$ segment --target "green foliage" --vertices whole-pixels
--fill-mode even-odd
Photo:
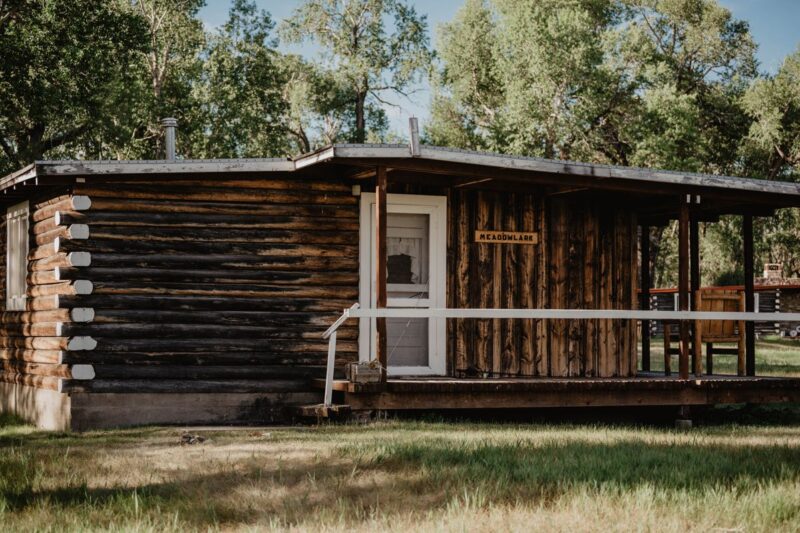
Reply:
[[[246,0],[235,0],[226,23],[220,30],[208,37],[203,74],[193,94],[202,108],[203,131],[191,141],[191,157],[221,158],[226,157],[260,157],[284,154],[289,150],[286,121],[287,107],[283,93],[287,80],[276,49],[277,43],[271,35],[274,24],[268,13],[257,10],[254,3]]]
[[[81,142],[114,119],[104,113],[108,101],[112,99],[119,80],[146,49],[146,29],[143,21],[119,2],[98,2],[91,0],[30,0],[0,3],[0,48],[2,55],[0,62],[0,145],[3,155],[0,159],[0,174],[13,170],[36,159],[78,151]]]
[[[282,34],[290,42],[312,41],[322,47],[324,64],[334,75],[337,84],[349,94],[353,120],[347,139],[356,142],[366,141],[370,119],[375,124],[383,124],[382,110],[378,104],[386,103],[385,93],[405,94],[428,68],[431,58],[428,43],[426,16],[419,16],[414,8],[399,0],[306,0],[283,25]]]

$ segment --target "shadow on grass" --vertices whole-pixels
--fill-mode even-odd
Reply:
[[[536,444],[524,441],[501,443],[452,440],[445,434],[400,442],[347,444],[337,447],[334,462],[288,461],[279,464],[267,454],[225,472],[191,474],[166,482],[129,487],[89,488],[79,482],[43,489],[33,454],[8,454],[0,458],[0,501],[7,511],[18,512],[46,505],[58,515],[93,508],[113,509],[118,516],[134,516],[133,508],[158,509],[158,513],[180,513],[182,522],[197,527],[225,524],[251,524],[271,515],[283,524],[298,525],[316,515],[335,516],[357,509],[355,516],[369,516],[378,501],[384,502],[382,512],[424,512],[442,508],[456,494],[479,492],[487,504],[536,500],[545,502],[576,489],[608,489],[625,491],[648,487],[668,493],[725,493],[740,495],[774,484],[795,483],[800,479],[800,448],[767,443],[762,445],[703,445],[690,442],[663,444],[626,439],[611,443],[546,440]],[[237,495],[243,493],[261,493],[260,503],[242,502]]]

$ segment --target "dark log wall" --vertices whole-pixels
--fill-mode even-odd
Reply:
[[[74,245],[76,250],[91,252],[91,265],[79,274],[94,282],[93,294],[77,297],[80,306],[94,308],[94,322],[69,326],[69,335],[90,335],[98,343],[94,350],[69,354],[70,361],[95,365],[96,380],[68,383],[72,391],[170,391],[285,392],[308,390],[308,377],[323,374],[327,345],[320,335],[343,310],[358,299],[358,205],[349,185],[272,174],[259,177],[220,176],[206,177],[117,178],[76,185],[73,193],[91,198],[90,210],[64,216],[70,222],[88,224],[91,238]],[[351,323],[339,331],[337,351],[339,364],[357,358],[357,326]]]
[[[606,200],[584,196],[548,198],[539,194],[453,190],[449,199],[448,305],[452,307],[511,308],[634,309],[636,290],[636,219],[630,212]],[[635,376],[637,356],[635,323],[617,320],[569,321],[475,320],[450,320],[448,328],[451,367],[456,375],[539,376]],[[474,242],[475,229],[539,232],[539,245],[479,244]]]
[[[66,350],[73,348],[81,350],[91,345],[91,340],[70,338],[66,331],[71,327],[73,313],[70,303],[78,292],[91,292],[91,285],[78,274],[80,267],[73,267],[75,274],[72,280],[63,280],[58,273],[74,263],[80,263],[80,257],[68,254],[71,243],[83,237],[80,228],[65,226],[58,221],[55,213],[60,210],[65,212],[74,210],[71,196],[63,193],[30,202],[29,229],[28,281],[26,309],[22,311],[6,310],[6,208],[1,209],[0,226],[0,304],[3,310],[0,320],[0,380],[45,389],[60,390],[62,379],[72,378],[72,365],[67,361]],[[87,319],[83,313],[79,320]]]

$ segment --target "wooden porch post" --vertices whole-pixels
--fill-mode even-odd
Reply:
[[[678,286],[679,300],[679,311],[689,311],[689,255],[690,251],[689,234],[689,207],[690,195],[685,195],[681,197],[679,216],[679,282]],[[688,379],[689,373],[689,361],[690,335],[689,322],[685,320],[680,320],[679,379]]]
[[[748,312],[754,312],[754,262],[753,239],[753,216],[750,214],[744,214],[743,219],[744,268],[745,310]],[[752,321],[747,321],[745,327],[746,335],[745,344],[745,349],[746,375],[751,376],[755,376],[755,323]]]
[[[690,255],[691,285],[691,308],[694,312],[698,310],[697,294],[701,287],[700,262],[699,229],[696,210],[692,209],[690,220],[690,245],[691,251]],[[696,326],[693,321],[692,326],[692,365],[695,375],[700,376],[702,372],[702,347],[697,338]]]
[[[376,236],[375,249],[376,253],[375,274],[376,308],[386,308],[387,304],[387,248],[386,243],[387,227],[387,178],[386,167],[378,166],[376,170],[375,209],[375,220]],[[376,357],[382,368],[381,378],[385,383],[387,376],[388,363],[386,318],[376,318]]]
[[[641,291],[640,308],[643,310],[649,310],[650,304],[651,273],[650,270],[650,227],[647,225],[641,225],[640,243],[641,265],[640,264],[641,276]],[[642,320],[641,325],[642,349],[642,371],[649,372],[651,368],[650,339],[650,320]]]

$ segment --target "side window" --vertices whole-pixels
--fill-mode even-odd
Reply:
[[[18,311],[25,310],[26,305],[28,264],[27,260],[29,247],[29,205],[27,201],[8,208],[6,219],[6,243],[7,247],[6,262],[6,309],[10,311]]]

